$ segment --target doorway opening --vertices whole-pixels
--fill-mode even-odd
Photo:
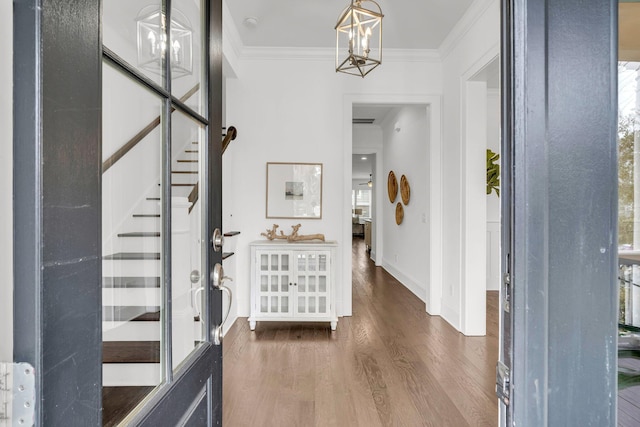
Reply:
[[[371,256],[377,266],[383,266],[402,281],[405,285],[425,303],[427,313],[440,314],[440,298],[442,286],[442,258],[441,254],[442,236],[441,141],[441,100],[439,96],[425,95],[360,95],[346,96],[344,100],[343,128],[345,177],[352,177],[354,155],[375,154],[375,162],[372,168],[372,186],[373,214],[376,220],[371,225],[372,235]],[[407,171],[399,159],[396,168],[398,181],[405,174],[413,195],[402,225],[395,224],[395,209],[392,213],[387,188],[391,156],[385,151],[384,143],[406,137],[411,132],[415,132],[424,151],[422,157],[414,156],[405,160]],[[388,245],[394,243],[385,231],[384,224],[391,222],[396,226],[408,231],[412,225],[423,232],[419,240],[425,247],[420,249],[421,258],[418,262],[423,270],[415,275],[403,275],[402,269],[394,269],[396,262],[408,262],[415,252],[402,259],[400,252]],[[352,255],[350,251],[343,251],[343,268],[343,315],[352,316]],[[375,118],[377,113],[382,126],[376,131],[357,129],[352,120],[359,118]],[[345,223],[343,241],[352,241],[352,213],[350,208],[344,217]],[[352,201],[353,182],[345,179],[344,200]],[[421,116],[423,123],[416,127],[411,123]],[[414,160],[421,165],[420,169],[408,164]],[[393,204],[394,210],[399,200],[399,194]],[[386,248],[391,248],[389,253],[385,253]],[[356,144],[356,138],[363,141]],[[361,114],[369,117],[356,117]],[[414,180],[412,176],[421,176]]]

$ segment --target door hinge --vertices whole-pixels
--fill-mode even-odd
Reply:
[[[505,364],[498,360],[496,367],[496,394],[499,399],[508,407],[510,400],[510,386],[511,382],[510,377],[510,370]]]
[[[511,286],[511,282],[510,275],[507,271],[503,277],[503,296],[502,307],[505,312],[510,312],[510,302]]]
[[[510,254],[507,254],[506,259],[506,271],[503,275],[503,284],[502,301],[502,305],[503,311],[508,313],[510,312],[511,290],[511,286],[510,263]]]
[[[33,367],[27,363],[12,363],[0,362],[0,427],[17,426],[33,426],[35,422],[35,373]]]

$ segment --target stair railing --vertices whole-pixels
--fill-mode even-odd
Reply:
[[[102,173],[104,173],[119,160],[123,157],[143,139],[153,131],[160,123],[161,118],[159,115],[121,147],[111,156],[102,163]],[[182,97],[180,98],[180,102],[184,103],[199,90],[200,85],[198,83]],[[171,112],[175,111],[175,108],[171,108]]]

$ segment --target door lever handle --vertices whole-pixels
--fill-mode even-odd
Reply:
[[[230,289],[223,285],[224,281],[232,281],[233,279],[224,275],[224,270],[221,264],[216,263],[211,274],[211,280],[213,288],[218,289],[227,295],[229,300],[227,312],[223,317],[220,325],[216,326],[212,332],[212,340],[215,345],[221,345],[222,341],[222,329],[231,311],[232,299],[232,293]]]
[[[222,336],[223,326],[226,322],[230,313],[232,304],[232,293],[230,289],[223,285],[221,285],[217,288],[222,292],[227,294],[228,298],[228,309],[221,322],[220,325],[216,326],[213,332],[213,343],[216,345],[222,345]]]

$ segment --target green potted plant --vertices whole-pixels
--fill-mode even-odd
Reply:
[[[499,186],[500,184],[500,167],[499,163],[495,163],[500,159],[500,155],[487,148],[486,153],[487,181],[486,192],[487,196],[488,195],[495,191],[498,197],[500,194]]]

